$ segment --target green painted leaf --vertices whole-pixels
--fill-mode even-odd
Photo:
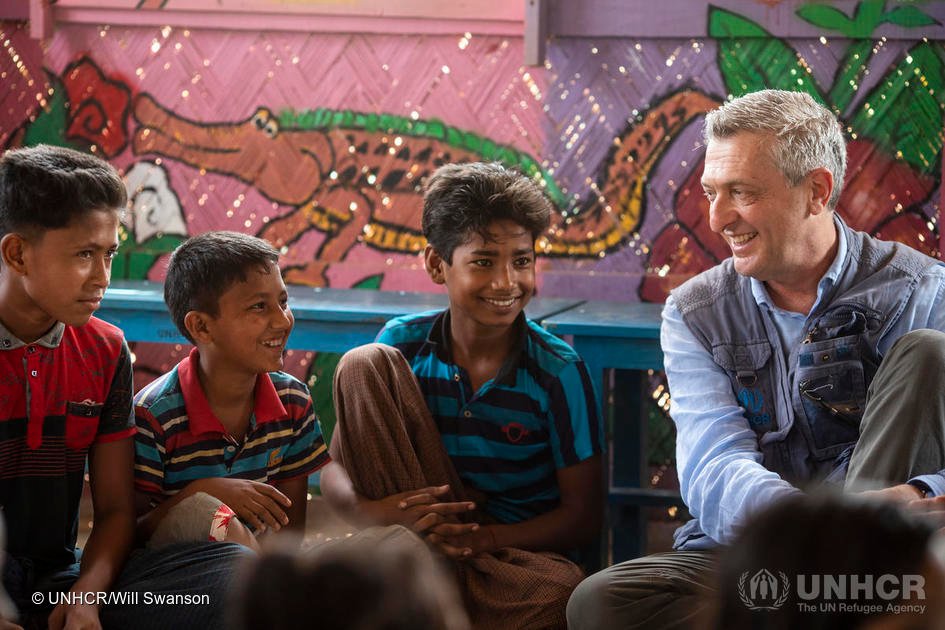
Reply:
[[[853,31],[854,25],[853,20],[841,11],[833,7],[822,4],[809,4],[801,6],[797,9],[796,14],[802,19],[821,29],[836,31],[846,36]]]
[[[886,0],[863,0],[858,6],[855,13],[854,22],[854,29],[848,36],[854,38],[866,38],[871,37],[873,32],[882,21],[883,10]]]
[[[337,353],[325,353],[321,352],[316,354],[308,374],[307,383],[312,397],[315,410],[326,445],[330,444],[336,422],[336,417],[333,402],[333,392],[332,388],[334,373],[342,355]]]
[[[47,99],[47,105],[41,109],[36,118],[26,129],[23,140],[23,146],[34,146],[38,144],[48,144],[72,148],[79,148],[65,139],[67,94],[58,77],[47,72],[47,80],[52,93]]]
[[[860,81],[866,69],[868,61],[873,55],[874,41],[867,39],[851,40],[838,67],[838,71],[830,91],[828,99],[835,106],[835,111],[841,114],[845,113],[848,107],[854,98],[859,88]]]
[[[945,101],[945,66],[931,43],[919,43],[890,71],[857,109],[850,122],[856,134],[868,138],[881,148],[905,161],[922,173],[934,173],[937,169],[943,143],[942,124]]]
[[[376,290],[379,289],[385,275],[381,273],[366,277],[353,284],[351,288],[368,289],[372,289]]]
[[[823,104],[824,99],[808,71],[801,63],[796,51],[781,40],[774,37],[756,23],[734,13],[712,6],[709,16],[709,34],[718,41],[719,66],[729,92],[735,96],[767,88],[806,92]]]
[[[120,237],[120,246],[112,264],[112,279],[146,279],[152,267],[161,256],[174,250],[185,238],[178,235],[168,235],[154,236],[139,244],[135,243],[133,232],[122,228],[119,233]]]
[[[772,36],[765,29],[756,23],[737,14],[714,6],[710,6],[709,19],[709,35],[714,38],[731,38],[762,37],[767,38]]]
[[[333,400],[333,383],[334,373],[341,358],[342,354],[319,352],[315,356],[307,376],[307,382],[324,439],[326,444],[330,444],[336,422],[336,418]],[[379,290],[384,277],[382,273],[368,276],[353,284],[352,288]]]
[[[882,21],[907,28],[939,24],[939,22],[916,7],[909,5],[905,5],[893,9],[885,14]]]

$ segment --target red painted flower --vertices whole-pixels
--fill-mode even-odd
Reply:
[[[647,302],[663,302],[671,290],[689,278],[713,266],[730,255],[729,247],[721,237],[710,230],[708,222],[708,203],[701,186],[701,177],[705,164],[701,159],[690,173],[675,199],[677,222],[668,224],[656,237],[651,247],[646,274],[640,287],[640,299]]]
[[[895,160],[868,140],[855,140],[848,143],[848,163],[845,186],[838,205],[842,217],[852,228],[876,234],[881,225],[928,199],[936,183],[932,177],[916,172],[906,163]],[[906,232],[897,233],[904,243],[927,253],[935,238],[922,220],[917,227],[920,230],[911,235]],[[886,240],[901,240],[887,236]],[[921,234],[925,241],[918,239]]]
[[[113,157],[122,151],[128,143],[127,121],[130,110],[131,92],[125,82],[107,79],[91,59],[83,57],[66,68],[63,74],[63,81],[68,97],[68,118],[66,135],[68,139],[85,141],[98,148],[105,157]]]

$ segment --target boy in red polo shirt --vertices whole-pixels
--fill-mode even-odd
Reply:
[[[165,301],[178,328],[195,346],[188,357],[134,396],[137,425],[135,470],[140,512],[139,528],[153,547],[186,540],[228,540],[255,547],[255,538],[242,523],[257,534],[287,528],[302,536],[305,526],[308,475],[330,461],[306,384],[281,371],[285,347],[294,322],[278,264],[278,252],[265,240],[235,232],[217,231],[194,236],[178,247],[171,257],[165,281]]]
[[[118,247],[119,215],[127,200],[124,185],[114,169],[98,158],[64,148],[40,146],[7,152],[0,160],[0,465],[0,507],[9,532],[3,565],[3,582],[19,609],[22,623],[41,625],[48,614],[48,627],[211,628],[222,627],[222,599],[232,561],[245,552],[242,546],[180,545],[160,553],[137,552],[126,562],[134,537],[132,375],[130,353],[120,330],[93,317],[109,282],[112,260]],[[77,522],[87,460],[94,509],[93,528],[83,552],[76,550]],[[171,592],[206,597],[203,604],[178,607],[150,604],[140,595]]]

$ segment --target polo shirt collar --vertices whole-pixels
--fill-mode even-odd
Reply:
[[[199,353],[197,348],[193,348],[188,356],[180,362],[177,369],[181,392],[183,396],[191,434],[196,435],[203,433],[226,433],[226,429],[211,408],[199,380],[198,371]],[[268,373],[262,373],[257,376],[254,392],[254,404],[253,415],[256,425],[288,418],[288,414]]]
[[[512,325],[515,330],[514,345],[494,380],[495,383],[514,387],[516,382],[516,370],[527,359],[526,352],[527,324],[524,312],[521,312]],[[427,337],[426,342],[432,345],[437,356],[443,362],[452,364],[450,317],[450,312],[449,308],[438,315],[433,324]]]
[[[57,348],[61,342],[64,332],[65,324],[61,322],[56,322],[54,326],[45,334],[40,338],[30,344],[25,343],[8,330],[1,322],[0,325],[0,350],[11,350],[29,345],[36,344],[51,349]]]

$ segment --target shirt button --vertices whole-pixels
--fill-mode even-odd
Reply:
[[[463,415],[467,418],[470,418],[472,415],[471,411],[467,410],[465,410]]]
[[[38,375],[38,371],[34,370],[31,371],[31,376],[33,377],[37,377]]]
[[[226,449],[227,452],[231,453],[235,451],[235,447],[231,445],[232,446],[227,446]]]
[[[32,354],[35,352],[35,347],[33,346],[29,346],[27,349],[27,353]]]
[[[9,339],[4,338],[1,343],[4,348],[8,348],[11,347],[12,343],[10,339]]]
[[[453,380],[458,382],[460,379],[461,378],[459,373],[457,373],[453,375]]]

